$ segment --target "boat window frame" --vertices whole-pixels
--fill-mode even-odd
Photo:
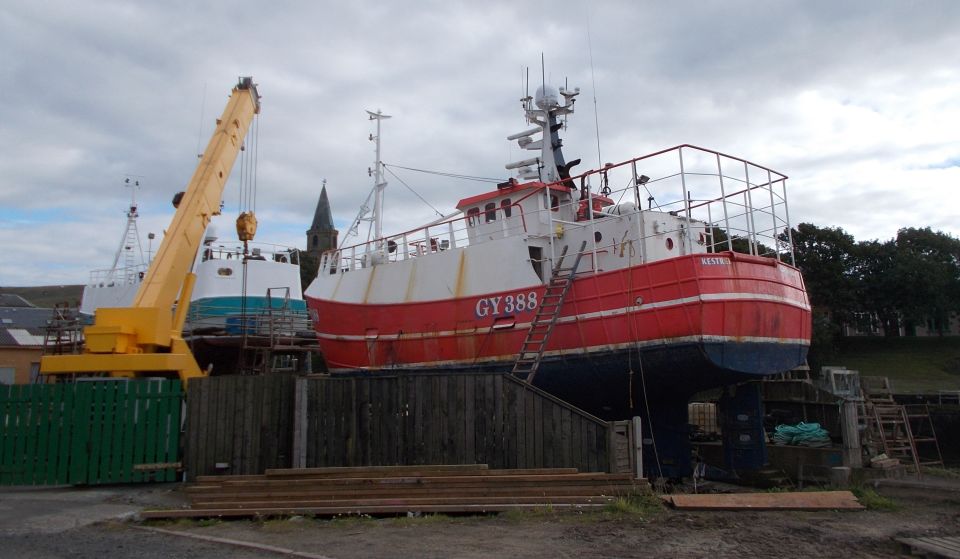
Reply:
[[[473,227],[477,225],[479,221],[480,208],[478,207],[468,208],[467,215],[467,222],[469,227]]]
[[[510,218],[512,215],[512,206],[510,198],[505,198],[501,200],[500,207],[502,211],[504,218]]]
[[[497,212],[497,205],[495,201],[486,203],[483,211],[484,215],[484,219],[485,223],[495,222],[497,218],[496,216]]]

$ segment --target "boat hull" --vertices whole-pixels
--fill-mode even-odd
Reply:
[[[686,404],[695,393],[787,371],[805,363],[811,332],[810,308],[801,276],[795,268],[776,260],[733,253],[684,256],[612,271],[581,274],[571,286],[535,376],[535,385],[607,421],[639,416],[647,422],[644,433],[661,446],[648,457],[662,468],[649,474],[676,477],[690,475]],[[307,295],[307,304],[314,316],[320,346],[331,369],[404,370],[511,371],[545,288],[538,284],[449,299],[390,303],[344,303]],[[517,305],[522,294],[525,305]]]
[[[810,337],[810,308],[799,271],[779,261],[731,253],[716,255],[691,255],[612,271],[584,273],[573,282],[544,352],[542,370],[552,369],[552,362],[575,362],[579,356],[589,359],[610,354],[608,366],[624,368],[631,350],[671,356],[673,349],[693,345],[704,357],[690,377],[706,387],[726,384],[728,374],[765,375],[780,373],[802,363]],[[332,369],[428,368],[510,370],[546,289],[539,283],[455,298],[406,302],[346,303],[307,293],[307,305],[314,314],[319,342]]]

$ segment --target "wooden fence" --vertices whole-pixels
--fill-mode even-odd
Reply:
[[[0,485],[71,484],[93,484],[176,480],[183,395],[179,380],[101,380],[48,385],[0,385]]]
[[[260,474],[267,468],[485,463],[495,468],[574,467],[584,471],[611,471],[614,432],[610,425],[506,374],[428,373],[339,377],[216,377],[191,381],[188,415],[185,461],[188,478],[215,473]]]
[[[292,457],[293,409],[296,376],[290,375],[260,375],[256,376],[218,376],[191,380],[187,405],[184,465],[190,479],[207,474],[245,474],[262,473],[267,469],[290,467]]]

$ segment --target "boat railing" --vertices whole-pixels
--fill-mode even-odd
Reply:
[[[708,252],[734,251],[777,259],[793,264],[792,236],[786,190],[786,175],[744,159],[689,144],[684,144],[615,164],[609,164],[551,184],[540,185],[508,207],[483,210],[395,235],[328,252],[323,255],[320,269],[330,273],[344,272],[377,264],[405,260],[504,237],[538,231],[551,240],[551,254],[557,254],[556,239],[574,228],[590,228],[612,215],[638,214],[641,227],[628,239],[598,239],[591,234],[587,250],[595,256],[603,250],[636,250],[632,243],[642,243],[654,235],[644,233],[643,220],[658,213],[679,217],[669,231],[659,230],[657,234],[669,233],[682,236],[687,247],[702,246]],[[559,185],[566,187],[573,195],[567,203],[520,204],[532,196],[546,197],[543,191]],[[472,219],[500,223],[499,230],[469,236]],[[602,196],[607,206],[600,210],[594,209],[594,199]],[[560,215],[577,216],[576,220],[558,219]],[[534,230],[535,224],[548,226]],[[694,224],[704,235],[694,232]]]
[[[299,249],[265,243],[251,243],[248,247],[247,259],[256,260],[268,260],[280,263],[299,264]],[[201,261],[216,260],[242,260],[244,256],[244,250],[242,246],[230,246],[209,244],[201,247]]]
[[[104,269],[91,271],[88,285],[92,287],[112,287],[122,285],[136,285],[141,282],[148,268],[148,264],[144,263],[141,264],[119,268]]]
[[[600,169],[590,170],[561,182],[574,184],[591,198],[599,194],[613,201],[613,205],[601,212],[591,212],[587,220],[576,222],[588,226],[591,221],[606,218],[604,214],[637,212],[642,209],[641,216],[649,212],[661,212],[684,218],[680,226],[669,232],[685,235],[688,246],[704,244],[708,252],[732,251],[767,257],[794,263],[791,227],[786,189],[787,176],[764,166],[720,152],[688,144],[684,144],[615,164],[606,164]],[[692,224],[698,222],[706,226],[705,239],[694,238]],[[621,205],[632,204],[632,208]]]
[[[522,205],[515,203],[475,214],[469,214],[438,222],[402,233],[324,253],[321,259],[320,269],[333,273],[349,271],[387,262],[396,262],[425,256],[478,243],[478,236],[474,234],[471,241],[471,231],[481,223],[497,223],[496,229],[487,231],[479,242],[483,242],[527,233],[527,219]]]

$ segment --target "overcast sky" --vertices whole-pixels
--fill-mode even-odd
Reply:
[[[538,76],[543,52],[547,82],[581,87],[583,92],[564,138],[567,158],[583,157],[585,170],[597,162],[593,98],[596,98],[602,160],[615,162],[680,143],[692,143],[749,159],[788,175],[791,221],[842,227],[860,240],[892,238],[900,227],[929,226],[960,236],[960,1],[672,1],[427,2],[221,1],[76,1],[5,0],[0,11],[0,286],[85,283],[90,269],[108,267],[122,235],[129,192],[122,185],[126,175],[140,179],[140,235],[162,232],[172,216],[171,197],[187,183],[238,75],[253,75],[261,93],[257,185],[258,240],[303,247],[323,178],[340,231],[346,230],[372,185],[366,173],[374,158],[366,109],[380,109],[394,117],[384,123],[383,160],[390,164],[488,177],[507,177],[502,165],[520,156],[505,136],[526,129],[519,103],[525,66]],[[398,176],[443,213],[485,185],[396,170]],[[389,174],[385,233],[407,228],[436,215]],[[238,186],[232,183],[225,194],[225,214],[232,219],[238,208]]]

